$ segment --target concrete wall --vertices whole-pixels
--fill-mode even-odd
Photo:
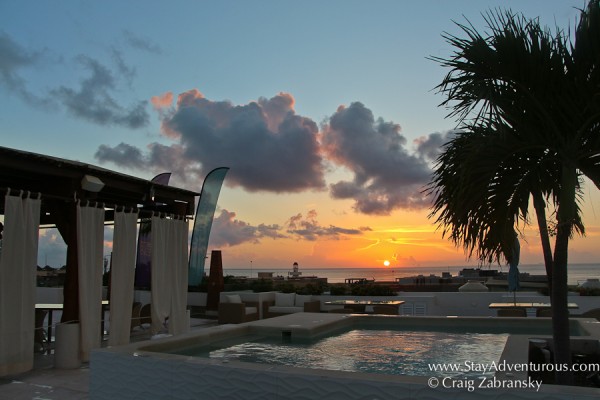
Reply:
[[[54,288],[40,287],[36,287],[36,298],[35,303],[50,303],[63,304],[63,288]]]
[[[413,315],[418,315],[417,311],[425,310],[423,315],[436,316],[495,316],[497,311],[489,309],[489,304],[495,302],[508,302],[513,301],[513,294],[506,292],[485,292],[481,293],[449,292],[402,292],[397,296],[370,296],[369,299],[380,300],[405,300],[404,314]],[[572,314],[579,314],[594,308],[600,307],[600,296],[579,296],[576,292],[569,297],[569,301],[578,304],[578,309],[572,310]],[[63,288],[49,288],[37,287],[36,292],[36,303],[63,303]],[[549,303],[550,299],[535,292],[517,292],[515,300],[525,302],[538,302]],[[198,292],[188,292],[188,305],[205,306],[207,293]],[[321,300],[321,309],[325,311],[336,307],[323,305],[325,301],[347,299],[361,299],[361,296],[338,296],[322,295],[314,297]],[[144,304],[151,303],[151,292],[135,290],[134,301],[138,301]],[[247,294],[251,296],[257,296],[257,301],[259,294]]]

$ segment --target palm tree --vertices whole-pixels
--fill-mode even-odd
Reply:
[[[548,274],[552,281],[553,333],[555,362],[570,365],[571,361],[567,301],[567,269],[569,241],[575,229],[583,233],[577,194],[581,187],[581,176],[587,176],[596,186],[600,186],[600,0],[590,0],[575,30],[575,42],[571,43],[568,34],[558,30],[553,36],[548,29],[541,29],[538,19],[530,20],[509,11],[488,12],[485,17],[492,34],[484,38],[472,25],[459,25],[468,38],[464,39],[449,35],[444,36],[457,50],[450,59],[433,58],[442,65],[451,69],[438,88],[447,98],[442,104],[451,108],[451,116],[458,117],[462,128],[467,134],[461,135],[444,150],[457,153],[442,155],[430,187],[436,198],[433,212],[439,214],[438,221],[458,244],[462,242],[471,255],[474,248],[479,256],[500,258],[508,230],[518,218],[525,218],[527,205],[523,203],[524,193],[532,193],[538,214],[545,208],[544,199],[550,199],[556,207],[556,235],[554,252]],[[476,159],[471,166],[461,165],[470,146],[482,146],[490,152],[470,156],[487,159],[478,164]],[[494,158],[503,160],[507,170],[491,169],[492,173],[477,175],[470,168],[479,165],[481,171]],[[445,188],[447,183],[470,185],[484,194],[470,199],[463,192],[472,188]],[[519,185],[518,175],[531,171],[529,192]],[[572,382],[572,374],[557,373],[557,383],[568,384]],[[455,167],[446,167],[447,158],[454,161]]]
[[[520,221],[526,225],[529,221],[528,208],[531,195],[539,227],[549,286],[551,288],[552,253],[545,211],[548,200],[552,198],[557,186],[558,177],[553,173],[556,169],[553,158],[530,150],[527,154],[515,153],[507,147],[507,137],[493,130],[487,130],[482,127],[474,127],[469,131],[462,131],[445,146],[445,150],[438,160],[433,179],[428,189],[429,194],[435,197],[430,218],[437,216],[436,222],[443,227],[443,236],[449,236],[455,243],[462,243],[469,258],[475,253],[482,262],[499,262],[503,254],[511,254],[513,227]]]

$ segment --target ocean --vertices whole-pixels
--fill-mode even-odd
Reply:
[[[374,279],[377,281],[394,281],[396,278],[419,275],[429,276],[430,274],[441,276],[443,272],[450,272],[453,276],[457,276],[460,270],[464,268],[472,268],[463,266],[454,266],[450,267],[411,267],[353,268],[299,268],[303,276],[316,276],[322,278],[327,278],[329,283],[343,283],[346,278],[359,278]],[[600,264],[571,264],[568,269],[568,283],[571,285],[576,285],[583,282],[589,278],[600,278]],[[272,272],[274,276],[280,275],[286,277],[292,268],[284,269],[271,269],[255,267],[251,269],[232,269],[224,268],[224,275],[242,276],[256,278],[258,272]],[[533,275],[545,275],[545,268],[543,264],[529,265],[525,264],[519,266],[519,271]],[[488,269],[497,269],[503,272],[508,272],[508,266],[493,266]],[[482,267],[482,269],[487,269],[487,267]]]

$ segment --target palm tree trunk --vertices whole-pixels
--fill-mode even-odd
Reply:
[[[551,246],[546,218],[545,209],[546,205],[544,200],[540,191],[532,191],[533,203],[536,213],[540,235],[541,242],[545,264],[548,284],[548,293],[551,295],[552,291],[553,259]]]
[[[554,255],[553,284],[551,295],[553,314],[552,318],[554,349],[554,365],[568,366],[567,371],[565,367],[557,368],[556,376],[556,384],[567,385],[573,384],[573,375],[570,369],[572,362],[570,346],[569,317],[567,304],[568,300],[567,274],[568,256],[568,247],[576,212],[575,193],[577,182],[577,176],[576,169],[568,162],[563,161],[559,207],[557,211],[557,220],[558,224]]]

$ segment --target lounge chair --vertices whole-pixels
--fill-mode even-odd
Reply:
[[[50,343],[50,338],[48,338],[46,329],[43,324],[48,312],[47,310],[39,310],[35,309],[35,321],[34,344],[34,348],[35,352],[42,352],[45,348],[46,344]]]
[[[350,314],[355,312],[352,309],[348,308],[334,308],[336,309],[331,309],[327,312],[331,313],[335,313]]]
[[[552,317],[553,313],[552,309],[550,308],[539,308],[537,309],[536,310],[536,317]]]
[[[595,318],[600,321],[600,308],[596,308],[587,311],[581,314],[581,317],[586,318]]]
[[[505,309],[498,309],[497,314],[498,317],[527,317],[526,309],[522,308],[507,308]]]
[[[552,308],[540,308],[536,309],[536,317],[550,317],[550,319],[553,315],[553,313]]]
[[[144,329],[148,329],[150,328],[152,323],[151,314],[151,304],[149,303],[144,305],[143,305],[140,310],[140,315],[139,320],[140,326]]]
[[[218,310],[218,324],[224,324],[231,323],[235,324],[257,320],[259,319],[258,302],[242,302],[239,294],[225,296],[225,299],[220,300]]]
[[[393,315],[398,315],[398,308],[397,306],[387,305],[374,305],[373,308],[373,312],[374,314]]]
[[[310,295],[303,295],[292,293],[275,293],[275,300],[263,302],[263,314],[265,318],[269,318],[302,312],[320,313],[320,300],[314,298]]]
[[[141,323],[140,313],[142,307],[142,303],[138,302],[134,302],[132,306],[131,323],[131,330],[132,332],[135,328],[140,327]]]

